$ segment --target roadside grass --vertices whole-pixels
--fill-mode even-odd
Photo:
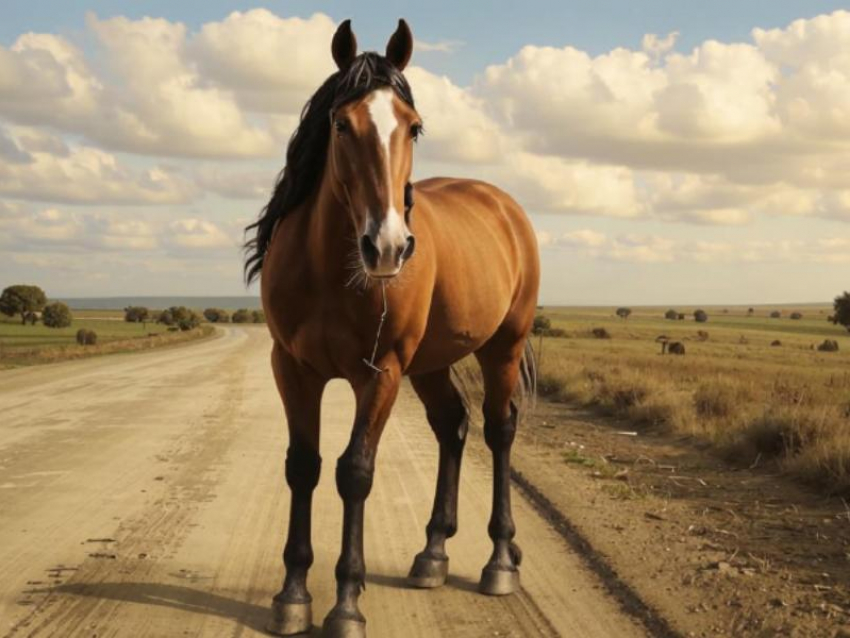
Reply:
[[[590,407],[630,421],[634,429],[655,429],[684,435],[709,443],[732,462],[749,465],[775,460],[784,471],[827,492],[850,495],[850,337],[846,330],[826,322],[827,307],[780,308],[783,318],[770,320],[767,307],[756,309],[756,316],[746,316],[747,308],[728,308],[728,314],[708,307],[709,322],[695,323],[690,312],[687,322],[662,319],[666,308],[636,309],[627,321],[613,316],[613,309],[583,309],[554,308],[542,310],[567,337],[534,339],[539,361],[539,392],[544,398]],[[686,344],[686,356],[662,355],[655,338],[662,334]],[[811,348],[826,338],[838,340],[841,351],[825,354]],[[613,338],[602,340],[587,336],[593,327],[604,327]],[[793,320],[788,317],[796,309],[804,314],[804,320]],[[708,339],[697,337],[697,330],[708,331]],[[782,346],[769,345],[779,338]]]
[[[0,368],[18,367],[107,354],[137,351],[172,345],[213,335],[213,326],[204,325],[197,329],[186,332],[168,331],[168,327],[150,322],[145,325],[121,321],[122,313],[111,313],[107,311],[92,311],[88,312],[76,312],[72,325],[67,328],[49,328],[40,324],[23,326],[19,321],[0,319]],[[97,332],[98,344],[93,346],[81,346],[76,343],[76,332],[82,328]]]

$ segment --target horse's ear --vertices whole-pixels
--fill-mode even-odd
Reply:
[[[411,57],[413,49],[413,35],[408,25],[404,19],[400,19],[396,31],[391,37],[387,44],[385,57],[398,71],[403,71],[407,65]]]
[[[347,19],[340,24],[332,40],[332,55],[335,62],[340,70],[344,70],[352,63],[356,56],[357,52],[357,43],[356,38],[351,29],[351,20]]]

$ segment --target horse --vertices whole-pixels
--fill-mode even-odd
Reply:
[[[374,51],[357,54],[357,40],[347,19],[338,27],[330,47],[337,69],[308,101],[286,150],[286,162],[269,201],[256,221],[246,228],[246,280],[260,278],[262,302],[273,341],[271,363],[290,433],[284,472],[291,494],[289,525],[283,556],[285,575],[281,591],[274,596],[269,631],[283,636],[306,632],[312,627],[311,597],[305,581],[314,557],[311,542],[311,498],[320,476],[320,403],[326,382],[337,377],[349,381],[356,398],[356,413],[348,445],[336,464],[336,486],[343,503],[343,541],[336,569],[337,599],[322,625],[326,636],[365,636],[365,620],[357,605],[365,580],[363,533],[365,504],[372,485],[377,448],[404,376],[408,376],[439,444],[437,486],[423,551],[415,556],[409,577],[412,586],[428,588],[444,585],[449,570],[445,542],[456,533],[459,474],[468,425],[468,405],[452,374],[452,365],[472,353],[480,365],[483,382],[484,437],[494,462],[492,515],[487,529],[494,549],[482,572],[479,589],[485,594],[504,595],[518,590],[521,553],[515,542],[510,500],[510,452],[523,400],[534,391],[535,361],[527,339],[535,313],[539,283],[539,259],[535,234],[523,209],[507,194],[485,182],[441,177],[411,183],[414,145],[424,130],[404,70],[412,56],[413,36],[406,22],[401,19],[382,56]]]

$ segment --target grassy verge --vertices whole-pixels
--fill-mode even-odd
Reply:
[[[170,346],[211,336],[215,329],[208,324],[186,332],[171,332],[164,326],[151,323],[146,325],[127,323],[102,313],[98,316],[85,316],[75,319],[71,327],[59,329],[47,328],[39,324],[32,326],[22,326],[19,322],[0,321],[0,369],[32,365],[111,354],[134,352]],[[75,338],[77,331],[82,328],[92,330],[98,334],[98,345],[77,345]]]
[[[566,338],[535,340],[540,357],[539,390],[542,397],[590,407],[628,420],[633,429],[656,429],[688,435],[713,446],[734,462],[751,465],[774,460],[785,472],[832,493],[850,494],[850,339],[845,331],[820,318],[823,312],[810,310],[817,317],[809,320],[772,319],[729,312],[707,323],[667,321],[647,310],[626,320],[560,308],[549,313],[552,323],[566,333]],[[662,355],[654,338],[662,334],[686,344],[686,356]],[[841,351],[826,354],[811,348],[825,337],[839,341]],[[604,327],[612,337],[604,340],[592,338],[592,327]],[[709,335],[698,336],[698,329]]]
[[[622,427],[640,431],[661,431],[691,437],[695,444],[708,445],[734,463],[749,466],[773,462],[783,471],[826,492],[850,496],[850,334],[826,321],[829,308],[809,306],[795,309],[805,315],[802,320],[790,320],[791,308],[782,309],[783,318],[773,320],[767,315],[774,309],[757,308],[751,316],[746,308],[706,308],[710,321],[696,324],[690,308],[685,321],[664,320],[666,308],[636,309],[626,321],[613,316],[613,309],[555,308],[542,310],[562,337],[532,338],[539,361],[538,391],[542,398],[586,407],[629,421]],[[685,344],[685,356],[663,355],[656,338],[662,335]],[[838,341],[840,352],[820,352],[815,347],[826,338]],[[461,367],[466,384],[475,387],[468,370],[475,364],[467,361]],[[604,328],[611,338],[593,337],[594,328]]]

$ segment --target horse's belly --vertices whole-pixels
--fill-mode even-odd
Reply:
[[[457,310],[433,308],[428,326],[408,369],[408,374],[420,374],[444,368],[458,361],[483,346],[497,331],[508,309],[506,302],[503,309],[499,303],[491,308],[478,308],[476,312],[461,312]]]

